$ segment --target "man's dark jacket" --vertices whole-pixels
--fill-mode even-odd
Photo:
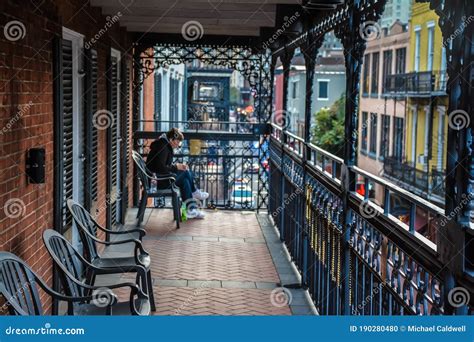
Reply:
[[[163,135],[158,139],[153,142],[150,147],[150,151],[147,158],[146,163],[148,170],[154,173],[159,174],[158,177],[163,174],[168,175],[168,174],[177,172],[177,168],[175,164],[173,164],[173,158],[174,154],[173,149],[165,135]],[[169,183],[166,181],[158,182],[158,187],[163,188],[169,186]]]

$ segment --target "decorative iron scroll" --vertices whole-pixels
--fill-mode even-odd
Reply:
[[[261,59],[259,54],[254,54],[250,48],[237,46],[211,46],[179,45],[163,44],[148,48],[143,48],[140,55],[140,67],[143,78],[142,82],[159,67],[165,67],[174,64],[178,64],[191,62],[196,59],[206,64],[222,66],[239,71],[248,81],[251,87],[255,89],[258,84],[261,65]]]
[[[269,49],[257,53],[248,47],[234,46],[180,45],[164,44],[151,47],[139,47],[135,67],[138,71],[140,76],[136,78],[135,86],[140,89],[144,81],[149,75],[153,74],[156,69],[174,64],[189,63],[196,59],[208,65],[222,66],[240,72],[249,83],[254,99],[254,109],[260,123],[265,123],[270,120],[272,109],[272,81],[271,55]],[[266,208],[268,203],[268,172],[263,163],[268,156],[268,137],[262,136],[260,140],[260,151],[259,155],[260,171],[258,175],[258,209]]]

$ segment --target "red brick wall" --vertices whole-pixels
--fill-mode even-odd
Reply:
[[[54,36],[60,36],[63,26],[85,35],[85,41],[88,41],[103,28],[107,19],[98,8],[91,8],[87,1],[75,0],[49,1],[20,1],[6,0],[0,2],[0,246],[1,250],[13,252],[25,260],[38,273],[51,284],[51,262],[42,241],[42,234],[44,230],[53,226],[53,105],[52,43]],[[107,57],[111,47],[122,51],[122,59],[130,58],[131,44],[129,35],[116,23],[92,46],[98,50],[99,60],[98,109],[106,109],[106,80],[105,76]],[[25,172],[25,154],[27,149],[40,146],[46,147],[46,183],[38,185],[27,183]],[[106,130],[99,131],[99,206],[105,204],[106,165]],[[17,41],[11,41],[3,34],[4,26],[14,20],[20,21],[25,26],[25,36]],[[6,208],[13,208],[12,201],[19,205],[20,215],[6,215]],[[105,209],[98,218],[100,223],[105,223]]]

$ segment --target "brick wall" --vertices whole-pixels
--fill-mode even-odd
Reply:
[[[53,226],[53,84],[52,64],[53,38],[61,35],[62,26],[83,34],[87,42],[104,27],[107,19],[98,8],[91,8],[87,1],[75,0],[49,1],[18,1],[6,0],[0,2],[0,212],[0,238],[1,250],[13,252],[25,260],[40,275],[51,284],[51,261],[43,245],[42,234],[44,230]],[[130,38],[116,22],[91,46],[98,50],[99,71],[98,94],[98,109],[106,109],[106,80],[105,76],[107,57],[111,47],[121,51],[123,59],[130,59]],[[28,148],[43,146],[46,150],[46,184],[28,184],[25,174],[25,154]],[[106,165],[106,130],[99,131],[99,195],[98,206],[105,204]],[[16,19],[25,27],[24,36],[15,41],[4,35],[4,26]],[[105,209],[98,216],[99,222],[105,224]],[[128,182],[132,190],[131,175]]]

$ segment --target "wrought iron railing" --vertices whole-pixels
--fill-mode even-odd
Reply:
[[[274,124],[270,144],[270,214],[302,277],[302,284],[306,286],[320,314],[340,315],[397,315],[412,314],[429,315],[444,314],[447,306],[448,291],[455,285],[445,278],[444,265],[438,250],[437,242],[444,239],[443,220],[447,220],[442,209],[390,182],[354,166],[346,166],[341,159],[290,135]],[[349,186],[352,190],[348,193],[343,191],[341,175],[345,172],[352,173],[354,179],[363,178],[366,183],[371,182],[381,185],[384,191],[384,203],[379,205],[366,194],[362,196],[355,191],[355,186]],[[419,233],[415,228],[418,208],[428,212],[430,229],[436,232],[431,240]],[[408,203],[410,212],[409,220],[405,221],[391,214],[390,203],[394,195]],[[319,155],[328,161],[323,165],[334,165],[330,171],[317,160]],[[306,150],[306,160],[301,156],[300,149]]]
[[[175,153],[175,162],[187,163],[194,176],[196,185],[201,189],[209,193],[209,198],[203,203],[198,203],[204,207],[210,208],[243,209],[250,210],[259,208],[259,200],[262,191],[266,191],[268,164],[268,145],[257,130],[258,124],[228,122],[216,124],[208,122],[161,122],[162,126],[173,127],[180,127],[184,134],[185,138],[182,145]],[[161,136],[164,132],[142,130],[134,133],[134,148],[146,159],[151,143]],[[161,199],[151,202],[147,206],[165,206],[170,204]],[[135,184],[135,203],[138,203],[138,184]],[[146,122],[136,124],[140,127],[146,126]]]
[[[396,158],[386,157],[384,160],[384,176],[391,178],[396,183],[401,186],[410,187],[418,193],[421,197],[428,198],[433,195],[438,196],[441,201],[444,201],[445,191],[445,173],[434,168],[429,172],[417,169],[412,163],[402,162]]]
[[[434,93],[446,94],[447,75],[445,71],[427,71],[425,72],[413,72],[409,73],[388,75],[386,79],[385,78],[384,91],[385,95],[431,95]]]

